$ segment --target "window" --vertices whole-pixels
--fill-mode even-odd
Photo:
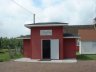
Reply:
[[[76,46],[80,46],[80,40],[78,38],[76,41]]]

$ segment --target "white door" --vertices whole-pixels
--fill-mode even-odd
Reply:
[[[96,41],[81,41],[81,54],[96,54]]]
[[[52,39],[51,42],[51,59],[59,59],[59,39]]]

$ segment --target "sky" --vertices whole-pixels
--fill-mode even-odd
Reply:
[[[64,22],[69,24],[70,25],[87,24],[93,24],[93,20],[96,16],[96,0],[0,0],[0,37],[17,37],[17,36],[30,34],[30,29],[26,28],[24,25],[26,24],[33,23],[33,14],[36,14],[36,22]]]

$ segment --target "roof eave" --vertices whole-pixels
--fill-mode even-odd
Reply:
[[[22,38],[15,38],[18,39],[29,39],[31,38],[26,38],[20,37]]]
[[[70,37],[62,37],[65,38],[74,38],[79,39],[81,37],[75,36],[70,36],[72,37],[68,36]]]
[[[53,26],[68,26],[68,24],[66,23],[62,24],[44,24],[40,25],[42,24],[38,25],[40,24],[37,25],[33,24],[35,25],[31,24],[33,25],[25,24],[25,27],[29,28],[36,27],[43,27],[50,26],[48,27]]]

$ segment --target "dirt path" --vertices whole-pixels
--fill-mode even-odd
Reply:
[[[0,62],[0,72],[96,72],[96,61],[79,61],[76,63],[34,63],[20,62],[14,62],[10,61],[12,62]]]

